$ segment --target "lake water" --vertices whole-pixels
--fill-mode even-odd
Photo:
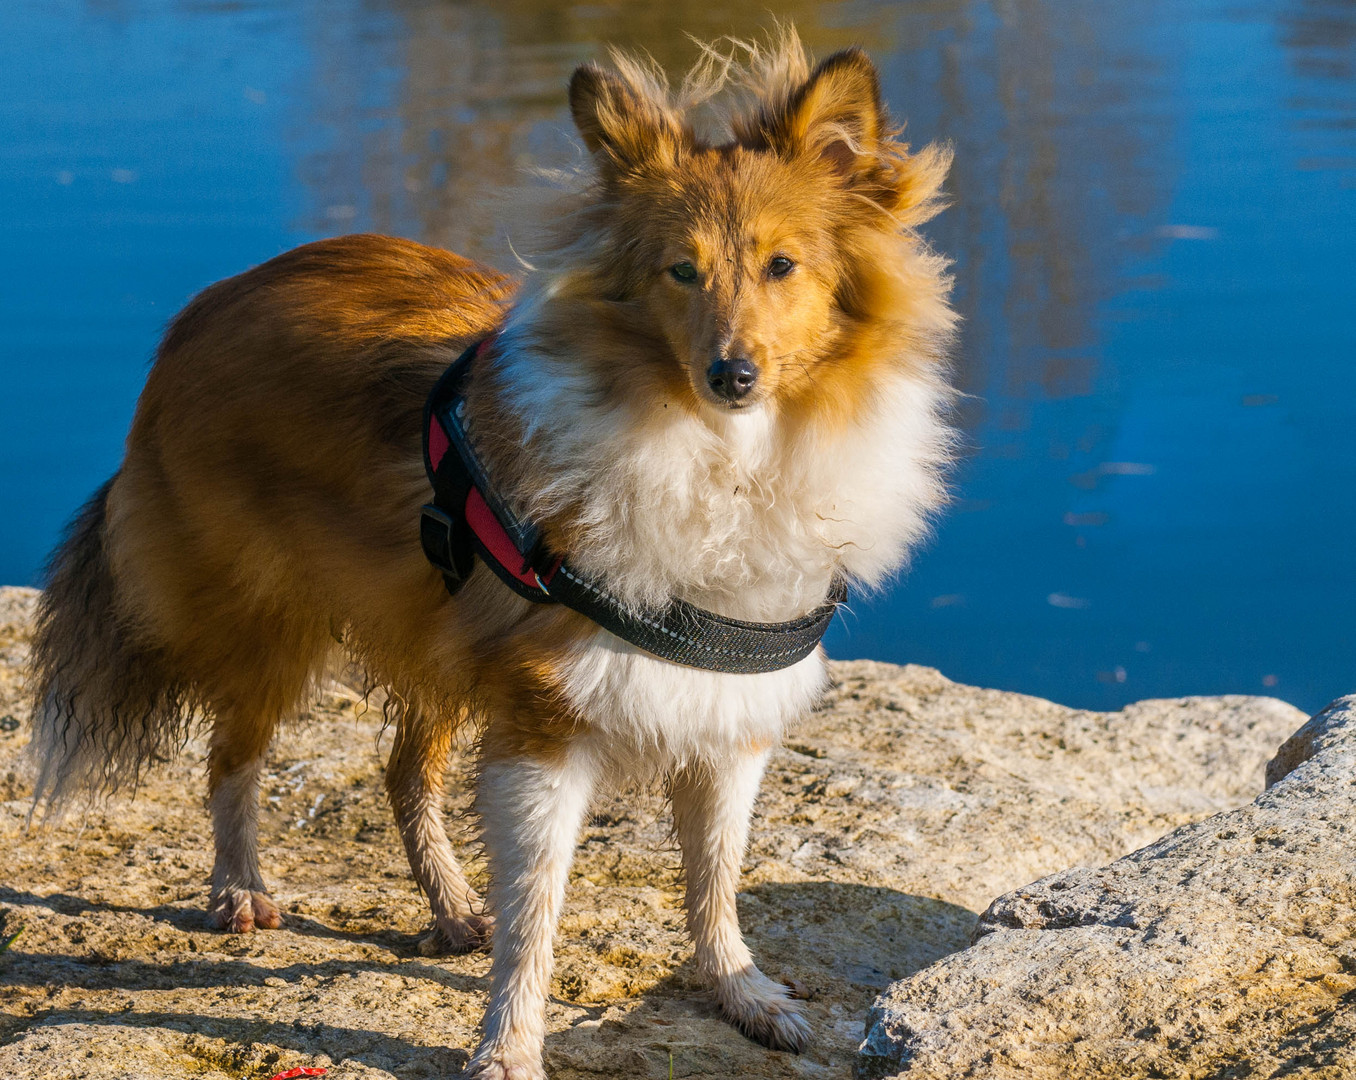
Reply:
[[[1272,692],[1309,710],[1356,686],[1356,498],[1356,5],[1342,0],[1135,0],[777,4],[818,54],[860,42],[880,64],[887,99],[916,142],[949,139],[956,148],[952,208],[929,228],[935,245],[954,256],[964,328],[958,371],[969,450],[956,475],[958,502],[897,587],[871,601],[858,598],[827,640],[832,654],[929,663],[953,678],[1102,708],[1153,695]],[[112,471],[159,331],[194,291],[310,238],[361,229],[398,233],[504,261],[505,221],[483,203],[530,159],[562,153],[567,75],[609,43],[644,47],[673,71],[694,55],[686,37],[755,33],[765,6],[672,0],[651,4],[464,3],[405,0],[7,0],[0,8],[0,480],[4,493],[0,582],[32,584],[64,518]]]

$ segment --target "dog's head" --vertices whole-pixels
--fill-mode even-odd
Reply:
[[[944,268],[913,237],[911,227],[935,214],[950,154],[934,147],[911,155],[886,117],[875,68],[860,49],[839,52],[811,70],[797,39],[789,35],[745,77],[750,99],[727,118],[728,141],[708,142],[695,135],[685,111],[647,69],[622,60],[615,74],[590,64],[576,70],[570,86],[571,113],[592,159],[595,181],[576,253],[586,250],[590,279],[615,324],[648,347],[611,350],[618,367],[608,380],[639,393],[645,383],[700,410],[737,410],[762,406],[852,409],[883,364],[907,350],[906,338],[925,322],[946,321]]]

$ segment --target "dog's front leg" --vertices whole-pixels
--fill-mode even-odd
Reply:
[[[737,755],[718,763],[703,763],[676,772],[671,786],[674,818],[687,878],[686,912],[699,972],[714,984],[717,1000],[728,1019],[750,1038],[774,1049],[801,1051],[809,1044],[811,1029],[786,987],[769,979],[757,968],[739,929],[736,896],[749,821],[767,758],[766,752]]]
[[[545,1029],[545,1005],[553,964],[553,937],[578,835],[595,780],[596,768],[592,756],[577,744],[550,758],[524,757],[489,761],[481,771],[477,799],[490,868],[489,904],[496,920],[491,973],[491,994],[481,1042],[465,1075],[476,1080],[544,1080],[542,1052]]]

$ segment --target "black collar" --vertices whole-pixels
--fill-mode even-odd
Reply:
[[[463,421],[463,390],[475,357],[487,346],[488,340],[468,348],[440,377],[425,403],[423,432],[425,465],[434,490],[434,501],[421,510],[421,543],[430,562],[442,572],[448,592],[455,595],[472,573],[477,555],[512,590],[534,603],[559,603],[584,615],[609,632],[662,659],[696,668],[729,673],[763,673],[787,668],[815,650],[847,592],[844,580],[836,575],[826,601],[802,617],[781,623],[755,623],[727,618],[673,598],[661,612],[638,613],[543,547],[537,527],[518,518],[497,494],[470,442]]]

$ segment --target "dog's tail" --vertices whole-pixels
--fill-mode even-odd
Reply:
[[[59,811],[75,793],[106,794],[136,786],[143,767],[152,757],[163,757],[185,740],[193,710],[186,688],[168,676],[160,651],[139,641],[135,620],[121,607],[109,557],[107,503],[116,476],[100,488],[77,514],[48,564],[46,587],[38,604],[29,673],[33,734],[28,753],[37,770],[33,810],[45,802],[47,814]]]

